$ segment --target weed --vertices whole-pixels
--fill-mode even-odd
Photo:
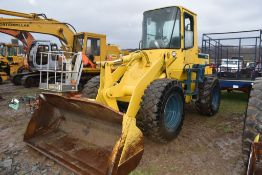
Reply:
[[[232,133],[233,131],[232,127],[229,125],[225,125],[223,128],[224,133]]]
[[[225,91],[222,91],[221,94],[221,103],[219,112],[222,114],[229,113],[243,114],[245,112],[248,100],[248,95],[244,93],[240,92],[231,92],[229,93]]]
[[[130,175],[155,175],[157,170],[157,168],[152,166],[149,166],[149,167],[142,169],[141,170],[137,169],[131,172]]]

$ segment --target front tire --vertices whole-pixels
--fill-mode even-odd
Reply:
[[[100,76],[96,76],[92,78],[84,85],[84,87],[82,91],[83,96],[88,98],[95,99],[98,93],[98,91],[100,84]]]
[[[204,82],[200,84],[199,85],[199,97],[195,104],[196,110],[201,114],[207,116],[213,116],[218,112],[220,104],[221,95],[220,90],[220,86],[219,81],[217,78],[213,77],[209,76],[211,77],[205,77]]]
[[[143,132],[146,135],[151,139],[155,141],[164,143],[173,139],[178,135],[182,127],[184,118],[184,97],[182,89],[180,83],[174,80],[168,79],[160,79],[152,82],[147,88],[144,93],[138,114],[137,118],[137,122],[138,126]]]
[[[22,79],[22,84],[25,88],[38,87],[39,85],[39,81],[40,81],[38,77],[30,76],[24,76]]]
[[[251,144],[254,140],[254,139],[257,134],[262,134],[262,78],[257,78],[254,83],[253,89],[251,91],[249,100],[247,108],[245,115],[244,127],[243,129],[242,144],[242,148],[245,160],[247,159],[250,151],[251,145]]]

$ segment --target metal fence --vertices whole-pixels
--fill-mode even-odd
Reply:
[[[250,30],[248,31],[229,32],[217,33],[207,33],[203,34],[202,39],[202,45],[201,49],[202,53],[206,53],[210,55],[211,63],[215,64],[218,76],[223,79],[244,80],[254,80],[256,77],[261,76],[262,58],[262,30]]]

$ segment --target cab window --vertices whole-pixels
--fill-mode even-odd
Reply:
[[[51,45],[51,51],[58,51],[58,48],[56,44],[52,44],[54,45]]]
[[[100,56],[100,39],[94,38],[87,38],[87,41],[86,48],[87,46],[86,51],[86,55],[91,56],[91,55],[94,56]]]
[[[42,54],[42,64],[45,65],[48,63],[48,54],[45,54],[40,52],[48,52],[49,50],[49,46],[47,45],[39,45],[37,49],[36,58],[36,62],[39,66],[41,63],[41,54]]]
[[[8,47],[8,56],[17,56],[17,47],[13,47],[12,46]]]
[[[2,56],[6,56],[6,47],[2,45],[0,45],[0,53]]]
[[[166,7],[168,8],[164,8],[148,11],[144,13],[143,25],[142,42],[142,48],[145,49],[165,49],[163,48],[170,49],[168,48],[176,49],[180,48],[181,43],[180,38],[180,9],[176,7]]]
[[[51,51],[56,52],[54,51],[58,51],[58,46],[56,44],[52,44],[51,47]],[[58,56],[54,55],[56,54],[51,54],[51,58],[53,61],[57,61],[58,60]]]
[[[194,25],[193,16],[187,13],[184,13],[184,41],[185,49],[192,48],[194,45]]]

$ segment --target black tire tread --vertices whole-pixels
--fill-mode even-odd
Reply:
[[[210,76],[206,76],[204,80],[204,82],[199,84],[199,97],[197,101],[195,103],[196,110],[201,114],[207,116],[213,116],[216,112],[217,111],[213,111],[212,106],[211,100],[212,96],[212,91],[213,87],[217,82],[218,84],[218,80],[216,77]]]
[[[249,101],[248,103],[246,112],[245,117],[243,132],[242,141],[242,147],[243,153],[246,158],[249,154],[251,144],[257,134],[262,134],[262,78],[257,78],[254,83],[253,88],[251,91]]]
[[[40,82],[39,76],[33,75],[25,75],[27,76],[22,76],[21,83],[25,88],[38,87],[39,85],[39,80]]]
[[[95,76],[88,81],[84,86],[84,89],[82,91],[82,95],[85,97],[95,99],[98,93],[98,91],[100,83],[100,76],[98,75],[99,76]]]
[[[159,110],[158,110],[162,104],[164,91],[172,86],[177,86],[181,87],[179,82],[171,79],[161,79],[153,81],[150,85],[149,85],[145,91],[140,105],[140,109],[137,116],[137,124],[144,134],[144,135],[148,136],[151,140],[162,143],[167,143],[168,139],[164,137],[160,130],[160,122],[158,117],[159,115]],[[176,132],[176,134],[174,138],[178,135],[182,127],[184,118],[184,108],[183,110],[183,114],[181,123],[179,127]],[[181,89],[182,95],[183,93]]]

